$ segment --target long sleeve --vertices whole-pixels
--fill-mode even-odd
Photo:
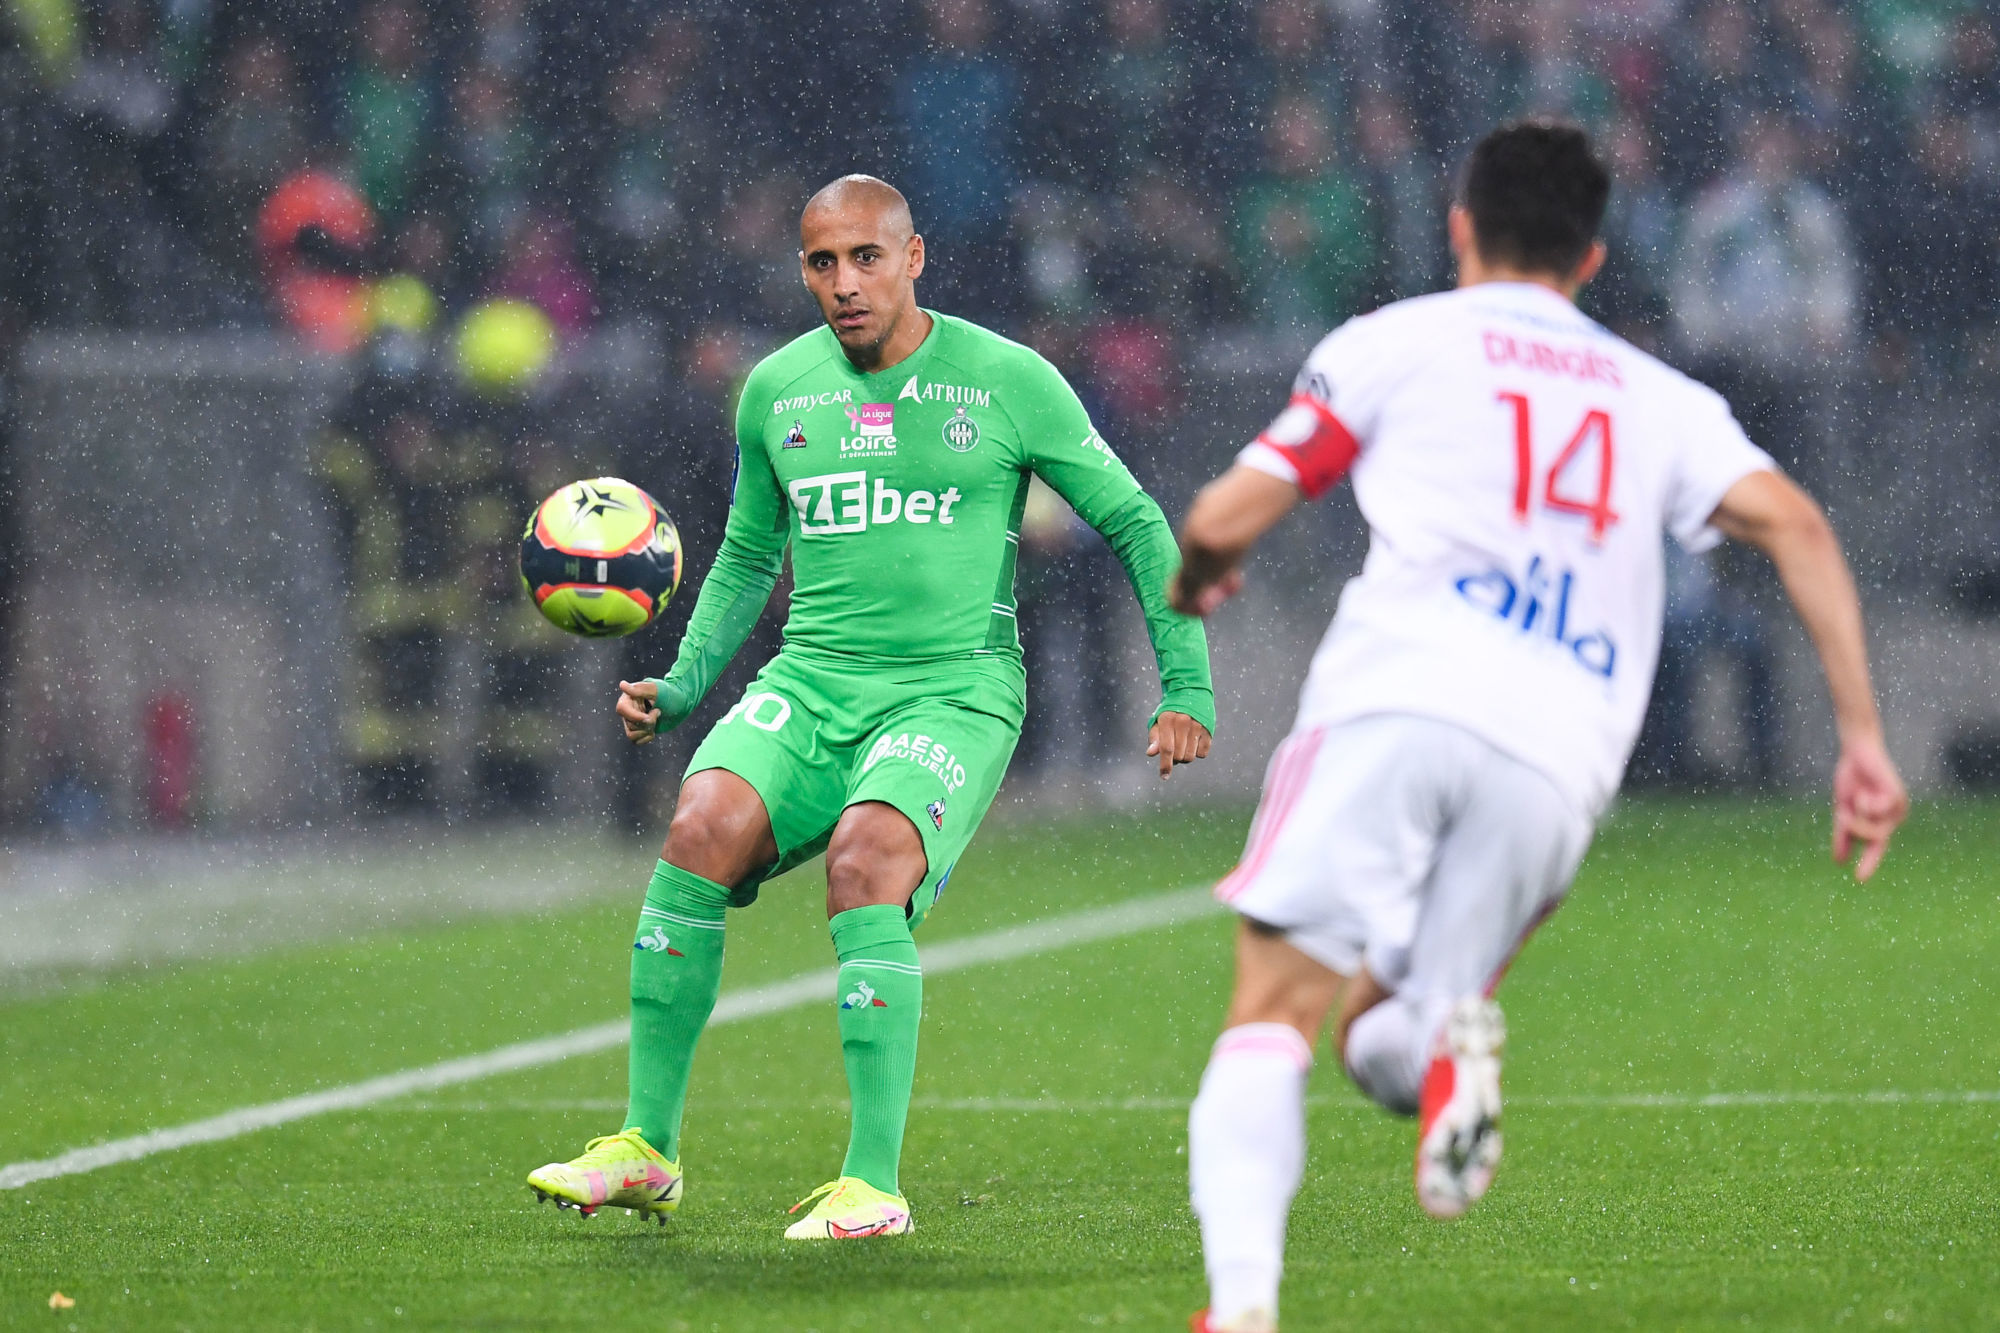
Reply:
[[[1169,710],[1187,714],[1214,732],[1215,708],[1205,632],[1200,620],[1176,613],[1167,602],[1167,582],[1178,561],[1178,547],[1164,514],[1097,433],[1073,391],[1052,366],[1047,368],[1045,390],[1029,402],[1010,405],[1024,442],[1027,464],[1108,541],[1127,573],[1143,611],[1162,684],[1162,701],[1152,717]]]
[[[746,385],[738,414],[738,462],[732,505],[720,547],[700,591],[674,665],[658,683],[659,731],[674,728],[692,712],[747,639],[766,606],[777,579],[788,534],[788,516],[761,435],[759,414],[747,410],[752,388]]]
[[[1213,734],[1215,729],[1215,707],[1205,632],[1200,620],[1175,613],[1167,602],[1167,584],[1178,563],[1179,552],[1170,524],[1155,501],[1135,486],[1134,494],[1107,514],[1086,520],[1106,538],[1124,568],[1141,605],[1162,683],[1162,700],[1152,719],[1169,710],[1192,716]]]

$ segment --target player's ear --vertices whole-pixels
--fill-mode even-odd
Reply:
[[[1608,253],[1607,245],[1601,240],[1594,240],[1575,272],[1575,283],[1580,288],[1589,283],[1600,271]]]
[[[798,254],[800,271],[802,282],[810,288],[809,271],[807,267],[805,251],[802,249]]]
[[[913,234],[906,246],[906,261],[908,278],[914,280],[921,276],[926,263],[926,252],[924,240],[920,234]]]
[[[1469,210],[1462,203],[1452,203],[1448,213],[1448,238],[1451,251],[1460,268],[1464,268],[1468,259],[1477,257],[1476,236]]]

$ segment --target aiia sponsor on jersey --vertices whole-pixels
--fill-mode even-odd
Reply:
[[[1572,569],[1554,570],[1538,555],[1530,558],[1525,573],[1517,580],[1499,567],[1455,580],[1454,589],[1472,606],[1491,615],[1524,635],[1545,639],[1568,650],[1579,665],[1590,672],[1611,680],[1616,667],[1617,647],[1609,635],[1601,631],[1579,632],[1570,624],[1571,602],[1577,579]]]
[[[903,733],[892,735],[884,732],[872,745],[862,767],[863,774],[869,771],[878,763],[887,760],[904,760],[914,763],[936,775],[944,782],[947,796],[961,788],[967,780],[967,771],[945,744],[927,735]],[[939,801],[935,818],[941,830],[942,824],[943,804]]]
[[[916,489],[904,492],[878,477],[870,490],[868,472],[858,470],[793,479],[786,489],[799,517],[800,536],[821,536],[857,533],[899,521],[919,525],[934,523],[947,527],[954,523],[953,507],[963,498],[956,486],[938,492]]]

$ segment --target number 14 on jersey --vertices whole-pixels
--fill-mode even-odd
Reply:
[[[1619,520],[1610,503],[1614,471],[1613,423],[1607,410],[1593,408],[1587,411],[1546,473],[1542,488],[1544,509],[1588,520],[1592,542],[1601,542],[1609,528]],[[1527,395],[1503,390],[1496,397],[1512,409],[1516,471],[1512,507],[1516,520],[1526,525],[1534,505],[1534,467],[1531,406]],[[1585,499],[1568,489],[1580,455],[1593,446],[1597,464],[1593,499]]]

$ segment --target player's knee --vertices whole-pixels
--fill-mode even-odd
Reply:
[[[744,809],[714,793],[689,786],[682,795],[670,825],[662,856],[668,863],[721,884],[733,886],[753,870],[759,831],[755,811]]]
[[[926,863],[920,836],[900,812],[885,806],[856,806],[846,812],[830,841],[826,855],[829,914],[880,903],[906,903],[923,876]]]

